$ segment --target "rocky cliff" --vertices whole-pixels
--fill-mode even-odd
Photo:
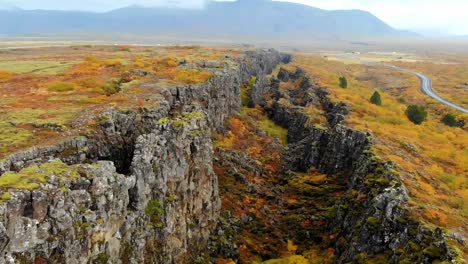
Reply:
[[[258,89],[253,89],[253,98],[264,98],[256,103],[263,107],[275,122],[288,129],[288,138],[289,146],[285,149],[283,160],[286,171],[306,172],[314,168],[325,174],[339,176],[338,180],[342,186],[346,186],[346,192],[329,210],[326,233],[337,238],[333,243],[336,254],[335,262],[340,263],[356,262],[365,263],[371,261],[384,260],[388,263],[432,263],[436,261],[453,261],[453,255],[441,230],[430,230],[411,218],[409,213],[405,208],[405,204],[409,199],[405,188],[399,179],[394,164],[380,160],[372,151],[372,135],[348,128],[342,124],[349,110],[344,103],[334,103],[328,98],[326,89],[313,84],[300,68],[290,72],[281,68],[276,79],[272,79],[269,84]],[[310,107],[319,111],[315,115],[321,115],[326,119],[326,124],[314,122],[314,115],[307,113]],[[281,86],[284,82],[290,85]]]
[[[69,140],[54,146],[38,147],[15,154],[0,162],[0,173],[7,184],[1,189],[0,216],[0,263],[193,263],[205,247],[210,233],[217,223],[220,207],[217,176],[213,173],[211,131],[224,131],[224,120],[240,110],[240,84],[255,76],[263,76],[270,73],[278,63],[288,62],[289,56],[271,50],[267,51],[248,52],[233,67],[215,70],[215,77],[205,84],[167,88],[161,93],[158,107],[125,110],[110,109],[99,117],[96,131],[84,137]]]
[[[0,190],[0,263],[188,263],[201,262],[208,246],[217,253],[236,260],[239,250],[235,243],[235,234],[247,224],[256,231],[254,215],[244,215],[240,221],[229,219],[236,228],[225,223],[218,225],[221,207],[218,177],[214,172],[212,132],[226,132],[225,122],[241,108],[241,86],[256,76],[257,80],[251,90],[248,105],[259,105],[274,122],[288,129],[288,148],[277,142],[270,143],[272,150],[284,153],[276,156],[283,164],[281,177],[273,178],[260,163],[252,162],[246,153],[221,153],[215,159],[217,164],[230,168],[229,173],[246,186],[246,192],[264,195],[276,203],[280,203],[278,196],[286,187],[281,186],[286,180],[294,178],[295,173],[306,172],[315,168],[328,175],[333,175],[334,192],[342,194],[338,199],[329,199],[329,193],[323,191],[315,198],[305,191],[303,197],[309,201],[302,206],[293,209],[310,218],[325,223],[317,230],[306,225],[299,227],[293,218],[286,218],[287,229],[294,230],[310,244],[324,236],[337,238],[329,242],[336,253],[336,263],[366,263],[368,258],[382,258],[391,263],[407,262],[428,263],[435,261],[451,261],[453,257],[440,230],[431,231],[410,217],[404,206],[408,198],[405,189],[392,169],[393,164],[380,161],[371,151],[372,135],[350,129],[341,124],[348,111],[346,105],[329,101],[325,89],[315,86],[300,68],[294,72],[282,69],[276,77],[268,77],[279,63],[289,63],[291,56],[271,50],[247,52],[234,66],[214,70],[215,76],[209,82],[197,85],[170,87],[160,92],[158,107],[121,110],[111,107],[98,118],[96,130],[85,137],[71,139],[54,146],[38,147],[15,154],[0,162],[0,176],[5,184]],[[251,185],[238,171],[250,171],[257,176],[269,176],[270,184],[262,187]],[[311,208],[315,199],[323,199],[329,208],[318,219]],[[305,108],[320,109],[326,121],[325,127],[315,122]],[[219,234],[229,234],[233,241],[208,241],[214,230]],[[281,87],[285,83],[291,83],[288,89]],[[283,226],[274,232],[285,232]],[[257,129],[256,134],[265,134]]]

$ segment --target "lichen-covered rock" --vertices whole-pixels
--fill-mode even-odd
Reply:
[[[365,256],[384,254],[391,263],[405,262],[428,263],[435,261],[451,261],[453,257],[440,230],[431,231],[411,218],[403,205],[408,199],[405,188],[392,170],[392,165],[381,161],[371,153],[371,135],[344,127],[341,123],[349,110],[345,104],[330,102],[325,89],[313,85],[308,77],[299,69],[293,73],[282,72],[281,80],[294,80],[298,87],[292,90],[281,90],[279,80],[266,78],[279,63],[288,63],[292,57],[272,50],[247,52],[235,66],[204,64],[213,68],[214,77],[204,84],[170,87],[161,92],[159,106],[152,108],[136,108],[124,111],[112,108],[102,114],[98,121],[99,127],[93,134],[65,141],[54,146],[38,147],[17,153],[0,161],[0,175],[58,159],[70,165],[71,177],[62,177],[54,170],[26,188],[0,189],[0,263],[194,263],[205,252],[211,232],[223,233],[223,225],[236,225],[229,218],[216,230],[219,218],[220,202],[217,178],[213,171],[212,131],[223,132],[225,121],[241,109],[240,86],[256,76],[258,80],[252,89],[250,104],[260,104],[276,123],[288,129],[288,149],[283,153],[287,170],[306,171],[316,166],[322,173],[339,175],[347,188],[345,195],[333,208],[334,221],[330,223],[329,229],[336,231],[337,241],[334,246],[339,263],[365,261]],[[245,170],[260,174],[262,169],[239,153],[224,156],[222,163],[241,163]],[[327,127],[315,126],[304,111],[304,107],[317,106],[324,112],[328,122]],[[224,245],[227,256],[235,255],[236,246]],[[240,221],[244,223],[252,222],[253,216],[245,215]],[[245,180],[234,169],[231,173],[240,182]],[[358,202],[356,194],[363,196]]]
[[[131,241],[139,241],[131,244],[144,247],[140,248],[136,247],[133,252],[137,257],[139,251],[146,251],[145,260],[149,255],[158,263],[184,263],[197,256],[199,250],[206,246],[206,241],[217,222],[220,206],[217,178],[212,169],[212,155],[211,132],[204,118],[195,118],[182,126],[176,126],[177,119],[160,130],[156,130],[152,133],[140,136],[137,140],[131,168],[131,173],[136,179],[135,185],[130,191],[131,198],[130,205],[134,210],[148,214],[149,206],[160,205],[161,214],[150,216],[148,227],[144,232],[134,232],[129,235]],[[158,241],[162,248],[153,249],[152,241]]]
[[[129,198],[128,191],[132,183],[131,178],[118,174],[112,162],[108,161],[103,161],[93,165],[79,165],[78,169],[81,174],[80,178],[69,181],[65,179],[56,179],[52,174],[42,188],[31,191],[11,191],[11,199],[0,205],[0,221],[5,228],[0,228],[3,254],[0,259],[0,263],[13,263],[20,259],[32,262],[39,259],[52,259],[54,255],[59,254],[64,263],[82,263],[97,256],[98,254],[109,251],[108,242],[119,236],[119,230],[125,219]],[[92,183],[83,189],[71,189],[74,183],[93,179]]]
[[[267,104],[259,103],[276,123],[288,129],[288,149],[284,152],[285,168],[293,171],[306,172],[315,167],[321,172],[330,175],[338,175],[348,189],[344,197],[337,202],[330,212],[333,219],[329,226],[330,234],[338,237],[335,247],[338,263],[366,262],[368,257],[385,256],[389,263],[431,263],[435,261],[452,261],[454,257],[445,239],[445,235],[439,230],[431,230],[411,218],[404,206],[409,199],[406,189],[394,172],[394,164],[381,161],[371,151],[372,135],[345,127],[342,123],[349,111],[346,104],[332,102],[328,97],[328,92],[324,89],[311,84],[310,79],[300,70],[293,73],[282,68],[278,78],[284,81],[294,82],[295,87],[289,91],[280,91],[277,84],[264,86],[255,96],[270,99]],[[314,125],[312,118],[303,106],[313,106],[323,111],[328,122],[327,127]]]
[[[83,162],[85,158],[81,155],[86,152],[88,142],[85,137],[79,137],[68,140],[66,140],[57,145],[34,147],[11,155],[0,161],[0,175],[11,170],[17,171],[25,167],[35,164],[39,164],[52,158],[67,154],[65,159],[71,163],[76,163]]]
[[[359,162],[362,158],[362,154],[370,148],[370,138],[368,134],[357,131],[340,126],[338,126],[331,130],[325,130],[318,128],[308,129],[309,134],[304,138],[296,143],[291,145],[286,158],[293,169],[304,171],[308,171],[312,166],[317,168],[324,173],[332,175],[337,173],[352,172],[358,169],[363,164]]]
[[[208,240],[218,221],[220,206],[217,177],[214,173],[212,164],[213,154],[211,136],[212,131],[224,131],[225,120],[240,110],[240,85],[255,76],[259,77],[271,73],[278,63],[290,61],[290,56],[272,50],[248,52],[232,67],[210,63],[203,64],[214,71],[214,77],[204,84],[170,87],[161,92],[159,106],[154,108],[137,108],[124,111],[114,108],[106,110],[98,120],[99,128],[92,134],[51,146],[34,148],[13,154],[0,162],[0,176],[9,171],[20,171],[25,168],[46,163],[57,158],[68,164],[73,165],[74,177],[64,178],[49,172],[32,190],[2,189],[0,194],[8,193],[8,200],[0,199],[0,263],[193,263],[207,246]],[[131,74],[147,74],[142,72],[135,72]]]

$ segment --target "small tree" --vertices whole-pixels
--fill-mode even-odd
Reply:
[[[406,114],[409,119],[409,120],[418,125],[423,123],[426,119],[428,114],[424,107],[423,106],[411,105],[407,107]]]
[[[382,105],[382,101],[380,93],[377,91],[376,90],[372,96],[371,95],[370,101],[372,104],[379,105],[379,106]]]
[[[451,127],[455,127],[460,126],[459,122],[457,121],[456,116],[450,113],[448,114],[447,114],[442,118],[442,122],[446,125]]]
[[[345,89],[346,87],[347,89],[348,84],[347,79],[344,77],[340,77],[339,80],[339,85],[340,87]]]

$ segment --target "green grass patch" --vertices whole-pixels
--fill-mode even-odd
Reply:
[[[33,166],[25,168],[19,172],[8,172],[0,176],[0,188],[10,189],[9,188],[24,190],[31,190],[38,189],[41,183],[46,183],[48,178],[53,175],[63,178],[63,177],[71,179],[76,178],[80,176],[77,170],[77,166],[70,166],[60,161],[53,161],[37,166]]]
[[[367,219],[367,223],[371,225],[372,226],[378,226],[380,224],[380,220],[378,218],[374,217],[370,216],[372,217],[368,217]]]
[[[64,73],[68,69],[72,66],[78,63],[76,62],[68,62],[46,61],[0,61],[0,70],[6,71],[19,74],[32,73],[38,74],[53,75]]]
[[[381,124],[402,125],[405,123],[405,122],[398,117],[396,116],[380,116],[375,118],[374,117],[374,121]]]
[[[257,79],[254,75],[247,83],[241,85],[241,100],[242,106],[248,106],[253,88],[257,81]]]
[[[255,116],[255,121],[257,122],[261,129],[265,131],[269,136],[274,137],[279,139],[283,145],[287,145],[288,130],[278,125],[266,115],[263,111],[256,108],[250,108],[245,106],[241,108],[241,116],[247,116],[251,115]]]
[[[134,87],[142,83],[142,80],[133,80],[131,81],[126,83],[122,83],[121,86],[122,91],[127,92],[133,88]]]
[[[277,65],[273,70],[271,74],[270,73],[269,77],[277,77],[281,68],[284,67],[284,64],[280,63],[282,64]]]
[[[6,112],[0,112],[0,156],[6,155],[8,150],[17,147],[21,147],[25,145],[34,138],[33,130],[19,126],[25,124],[29,124],[44,125],[49,124],[58,127],[65,127],[72,120],[79,110],[78,108],[69,108],[65,107],[60,109],[28,109],[14,110]]]
[[[287,145],[287,140],[288,130],[276,124],[270,119],[268,117],[264,117],[260,122],[260,126],[266,133],[272,137],[273,137],[279,138],[283,145]]]
[[[3,114],[0,118],[0,122],[3,121],[19,124],[33,123],[40,124],[51,124],[64,125],[70,121],[76,114],[79,110],[79,108],[69,107],[68,108],[54,109],[30,109],[26,108],[15,111],[11,111]]]
[[[9,148],[13,146],[22,144],[30,140],[33,135],[31,131],[25,129],[19,128],[18,128],[7,122],[4,122],[0,121],[0,153],[5,153]]]
[[[72,95],[67,94],[64,94],[60,95],[56,95],[48,97],[47,100],[49,102],[60,103],[64,103],[83,104],[83,105],[90,104],[98,104],[102,102],[99,98],[97,98],[89,97],[85,95],[81,95],[71,94]]]
[[[9,104],[12,104],[19,101],[19,98],[11,97],[2,97],[4,98],[0,98],[0,107],[3,106],[5,106]]]
[[[76,85],[72,83],[57,81],[53,82],[52,82],[46,85],[49,92],[55,92],[59,93],[66,92],[74,91],[76,89]]]
[[[145,209],[145,213],[150,219],[150,228],[156,229],[157,228],[161,228],[165,225],[164,224],[162,220],[162,217],[164,213],[164,208],[162,204],[159,200],[154,200],[154,199],[149,201],[146,208]]]

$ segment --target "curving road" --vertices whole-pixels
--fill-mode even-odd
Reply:
[[[431,79],[426,76],[422,74],[408,69],[402,68],[397,66],[389,65],[389,67],[403,71],[416,75],[421,81],[421,88],[423,92],[427,95],[440,102],[452,108],[460,111],[464,113],[468,113],[468,109],[453,103],[439,96],[432,88],[432,83]]]

